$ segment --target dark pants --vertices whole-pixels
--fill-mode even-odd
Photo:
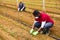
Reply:
[[[53,23],[51,22],[49,22],[45,24],[44,27],[45,28],[42,28],[43,30],[46,29],[44,30],[48,32],[49,30],[53,25]],[[34,26],[38,28],[42,27],[41,26],[41,23],[37,22],[36,22]]]

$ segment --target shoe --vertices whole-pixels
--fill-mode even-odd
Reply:
[[[50,31],[46,32],[46,35],[49,36],[50,35]]]
[[[40,31],[41,35],[43,32],[44,31]]]
[[[46,34],[46,29],[42,29],[43,33],[41,34]]]

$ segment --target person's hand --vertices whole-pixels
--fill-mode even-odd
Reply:
[[[18,12],[20,9],[21,8],[18,8]]]
[[[37,35],[38,33],[38,31],[32,33],[33,35]]]
[[[32,34],[34,30],[32,28],[30,31],[31,35]]]

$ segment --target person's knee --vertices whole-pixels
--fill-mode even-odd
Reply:
[[[23,11],[25,11],[26,7],[24,7]]]
[[[50,28],[54,25],[51,23],[46,23],[44,27],[46,28]]]

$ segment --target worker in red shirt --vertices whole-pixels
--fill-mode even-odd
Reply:
[[[50,18],[49,14],[48,16],[45,12],[40,12],[37,10],[36,9],[33,13],[34,18],[35,16],[35,21],[34,22],[31,30],[30,31],[31,34],[36,35],[40,32],[43,34],[48,34],[49,33],[49,29],[52,28],[52,27],[54,23],[54,21]],[[38,28],[38,30],[36,31],[34,31],[34,28]]]

